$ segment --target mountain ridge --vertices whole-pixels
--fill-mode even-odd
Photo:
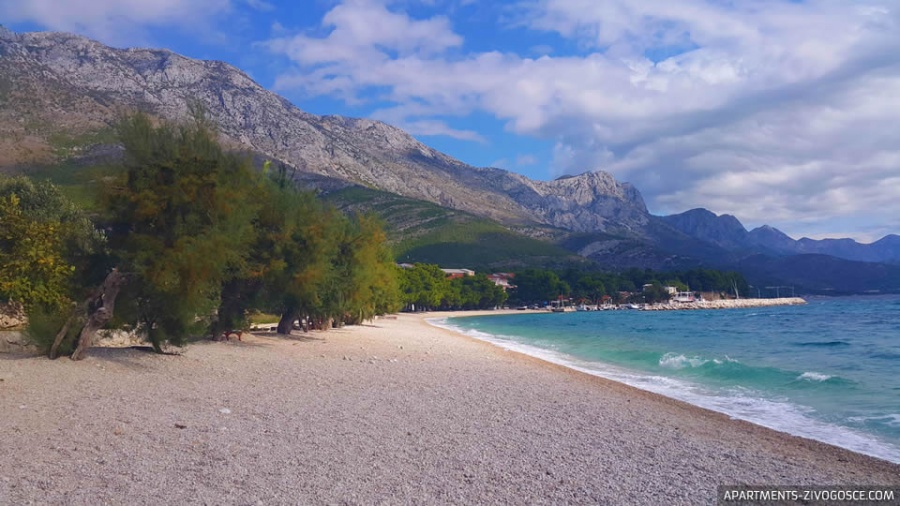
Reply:
[[[661,217],[666,223],[694,238],[714,244],[734,252],[744,252],[750,254],[760,253],[778,256],[791,255],[825,255],[858,262],[900,264],[900,236],[891,234],[871,243],[864,244],[849,238],[824,239],[816,240],[804,237],[796,240],[776,228],[766,225],[761,226],[749,231],[733,216],[725,214],[717,215],[703,208],[697,208],[682,213]]]
[[[610,230],[640,236],[650,216],[637,189],[602,172],[591,172],[561,181],[536,181],[501,169],[473,167],[426,146],[398,128],[374,120],[309,114],[259,85],[237,68],[222,62],[194,60],[163,49],[115,49],[77,35],[42,32],[19,34],[7,31],[0,35],[0,69],[13,83],[6,95],[29,95],[39,111],[16,111],[19,117],[30,117],[30,122],[81,131],[109,127],[123,108],[140,109],[171,120],[186,119],[190,101],[197,100],[204,106],[228,142],[297,168],[299,172],[334,178],[489,217],[508,225],[535,223],[579,230]],[[40,145],[40,134],[20,128],[19,137],[31,137],[32,145]],[[0,114],[0,132],[16,128]],[[64,113],[77,108],[76,121]],[[41,93],[51,83],[56,93]],[[49,110],[53,118],[40,114]],[[18,162],[6,160],[6,166]]]
[[[309,114],[252,80],[246,73],[226,63],[191,59],[164,49],[116,49],[77,35],[43,32],[19,34],[0,28],[0,168],[30,170],[67,161],[91,164],[117,152],[112,128],[122,113],[140,110],[159,118],[178,121],[188,118],[191,104],[200,103],[214,122],[227,146],[252,153],[256,161],[268,160],[288,166],[296,180],[327,193],[353,186],[386,192],[492,220],[514,232],[560,244],[609,268],[635,267],[657,269],[709,266],[725,269],[743,264],[767,278],[793,266],[782,258],[788,255],[819,254],[826,247],[840,254],[860,256],[859,247],[842,240],[828,241],[794,240],[770,226],[749,231],[732,215],[717,216],[704,208],[662,217],[650,214],[638,189],[600,170],[548,181],[536,181],[515,173],[491,167],[473,167],[429,147],[398,128],[375,120]],[[865,253],[900,263],[900,236],[888,235]],[[849,276],[871,268],[815,257],[819,265],[834,265],[834,271]],[[833,286],[822,280],[814,286],[839,290],[850,282]]]

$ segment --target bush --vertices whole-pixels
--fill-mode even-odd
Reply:
[[[69,309],[57,309],[39,305],[33,307],[29,314],[29,320],[26,334],[30,343],[38,347],[42,354],[48,354],[57,334],[62,328],[70,314]],[[70,355],[74,350],[79,330],[83,325],[84,321],[74,321],[70,326],[67,333],[58,350],[59,355]]]

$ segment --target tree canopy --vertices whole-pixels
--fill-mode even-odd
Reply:
[[[87,263],[90,256],[102,248],[104,239],[91,222],[56,186],[47,181],[34,182],[27,177],[0,178],[0,300],[13,300],[26,306],[43,305],[51,309],[60,307],[77,294],[78,275],[88,272]]]
[[[402,294],[402,303],[409,310],[456,309],[489,309],[501,306],[507,299],[507,293],[482,273],[471,276],[451,278],[435,264],[416,264],[410,268],[399,269],[399,283]]]
[[[255,185],[254,174],[249,160],[223,150],[216,139],[214,131],[201,114],[182,126],[165,123],[155,125],[147,115],[137,114],[123,120],[119,127],[119,137],[125,149],[124,173],[106,191],[106,207],[111,231],[110,241],[122,271],[130,275],[129,288],[137,309],[137,321],[146,332],[157,351],[165,340],[179,345],[219,306],[221,289],[229,270],[239,268],[249,254],[253,230],[251,220],[255,210],[250,191]]]
[[[140,113],[123,118],[116,131],[125,153],[121,165],[105,179],[97,219],[104,234],[98,233],[92,222],[50,184],[34,183],[27,178],[0,178],[0,298],[53,308],[38,315],[42,322],[63,327],[42,338],[52,350],[69,350],[75,335],[80,337],[73,358],[89,345],[91,333],[112,321],[144,331],[157,352],[167,343],[182,345],[189,337],[216,336],[245,327],[249,311],[273,311],[282,316],[279,331],[289,332],[298,317],[321,328],[360,321],[401,307],[397,270],[380,221],[369,215],[345,216],[318,200],[313,193],[297,189],[285,169],[256,171],[249,157],[226,150],[218,141],[218,135],[199,108],[186,123],[160,122]],[[68,302],[79,298],[84,302],[71,307]]]

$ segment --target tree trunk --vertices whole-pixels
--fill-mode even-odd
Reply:
[[[68,332],[69,328],[75,317],[73,313],[66,321],[61,329],[56,336],[54,341],[51,347],[48,355],[51,360],[55,360],[58,356],[58,349]]]
[[[77,347],[71,356],[71,360],[82,360],[86,351],[91,347],[93,335],[109,321],[113,315],[115,300],[125,280],[125,276],[114,268],[107,277],[96,294],[88,300],[85,306],[88,313],[86,323],[80,333]]]
[[[277,327],[277,333],[280,334],[290,335],[293,328],[293,323],[297,318],[298,313],[293,311],[289,311],[284,313],[283,313]]]

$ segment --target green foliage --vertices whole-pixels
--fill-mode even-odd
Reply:
[[[318,202],[311,193],[298,191],[276,175],[266,181],[262,189],[261,207],[254,221],[255,237],[247,271],[242,277],[245,302],[250,305],[258,304],[290,321],[302,315],[310,315],[319,311],[322,304],[322,293],[331,270],[331,260],[336,253],[336,242],[338,215]],[[249,293],[262,293],[264,300],[253,302]]]
[[[450,297],[450,281],[438,265],[430,264],[415,264],[412,268],[400,270],[400,287],[404,304],[412,309],[419,310],[429,310],[440,306],[442,301]]]
[[[154,347],[159,350],[164,342],[181,345],[186,337],[206,325],[207,318],[219,305],[221,288],[232,271],[241,269],[249,253],[252,237],[252,219],[255,209],[248,190],[256,184],[249,160],[225,152],[218,143],[214,131],[202,115],[197,115],[191,123],[178,126],[166,123],[155,126],[147,116],[139,114],[122,120],[119,129],[119,138],[125,148],[125,173],[108,187],[105,201],[112,230],[110,241],[133,285],[131,293],[138,299],[139,321],[147,330]]]
[[[106,274],[102,259],[105,253],[105,237],[94,225],[85,213],[67,197],[59,186],[46,180],[37,182],[22,176],[11,178],[0,178],[0,196],[8,196],[15,195],[19,200],[23,215],[26,219],[39,224],[45,229],[52,228],[60,241],[62,258],[74,273],[59,300],[70,298],[78,299],[84,296],[84,287],[93,286]],[[45,232],[39,240],[49,240]]]
[[[54,165],[44,166],[29,170],[28,175],[33,181],[49,181],[58,188],[61,193],[79,209],[89,213],[99,213],[102,209],[100,199],[101,186],[100,182],[108,176],[110,171],[114,171],[116,167],[87,166],[65,161]]]
[[[739,273],[718,271],[709,269],[695,269],[687,271],[662,273],[634,268],[615,273],[572,269],[557,272],[548,270],[530,269],[515,273],[515,287],[510,298],[519,303],[545,302],[561,296],[597,303],[604,296],[611,296],[615,300],[623,302],[618,296],[620,292],[640,293],[635,301],[657,302],[668,300],[669,296],[664,286],[674,286],[680,291],[691,290],[695,291],[733,293],[734,286],[737,286],[741,296],[746,296],[748,292],[747,283]],[[667,279],[664,285],[658,279]],[[642,288],[647,284],[652,285],[645,290]]]
[[[453,301],[445,301],[447,307],[462,309],[490,309],[501,306],[507,299],[507,293],[500,287],[496,285],[484,274],[451,279],[451,293],[458,294],[458,299]]]
[[[0,176],[0,196],[17,195],[22,212],[28,219],[46,223],[59,223],[63,229],[62,236],[68,255],[75,255],[93,251],[102,244],[103,238],[82,210],[65,195],[58,186],[46,180],[37,182],[23,176],[7,178]]]
[[[502,266],[527,264],[550,265],[557,265],[570,260],[572,255],[568,252],[549,243],[524,236],[506,229],[498,224],[484,220],[459,223],[447,223],[418,237],[402,241],[396,246],[397,257],[406,261],[417,261],[449,266]]]
[[[74,135],[66,131],[56,131],[49,134],[47,140],[56,157],[65,158],[78,153],[86,146],[90,146],[103,143],[114,143],[117,139],[115,129],[107,128],[91,131],[80,134]]]
[[[528,269],[515,274],[515,288],[510,296],[515,300],[526,303],[543,303],[555,300],[560,296],[568,296],[571,290],[569,284],[562,280],[555,272],[537,269]]]
[[[325,292],[328,296],[323,306],[326,316],[334,318],[338,323],[358,323],[377,314],[399,309],[399,289],[396,279],[396,271],[393,266],[393,259],[380,223],[374,216],[358,214],[349,219],[342,220],[337,237],[337,252],[333,259],[328,284],[328,288]]]
[[[507,300],[507,294],[501,287],[497,286],[484,274],[478,274],[450,279],[436,264],[415,264],[413,267],[399,270],[400,289],[402,293],[402,304],[410,310],[428,310],[436,308],[447,309],[491,309],[502,305]]]
[[[45,221],[31,217],[25,211],[18,196],[12,194],[7,196],[0,196],[0,297],[6,300],[13,300],[23,304],[30,312],[35,306],[42,305],[55,308],[65,305],[68,299],[69,283],[74,267],[66,262],[64,255],[64,234],[62,225],[57,221]]]
[[[30,342],[38,347],[39,351],[44,354],[48,353],[58,333],[70,315],[70,311],[66,308],[50,308],[43,306],[38,306],[29,312],[27,335]],[[68,355],[73,353],[79,331],[84,322],[74,322],[70,326],[58,349],[60,355]]]
[[[664,286],[658,281],[654,281],[647,287],[642,289],[641,298],[643,302],[652,303],[650,304],[668,301],[670,297]]]
[[[608,295],[606,285],[601,278],[585,274],[577,278],[579,279],[572,285],[573,287],[572,295],[575,299],[593,302],[599,301],[604,295]]]
[[[398,261],[410,263],[426,263],[457,267],[487,267],[536,265],[543,266],[557,266],[569,263],[585,263],[584,259],[548,242],[531,238],[502,226],[496,222],[461,211],[442,207],[432,203],[403,197],[385,192],[370,189],[354,187],[329,194],[326,198],[342,209],[376,213],[386,224],[386,230]]]

